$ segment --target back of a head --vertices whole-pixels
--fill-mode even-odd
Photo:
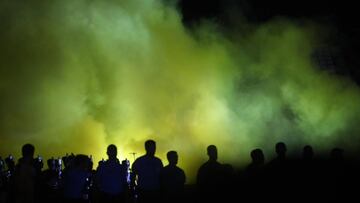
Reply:
[[[285,143],[281,142],[278,142],[275,147],[276,153],[280,156],[285,156],[287,149]]]
[[[77,169],[84,170],[84,171],[88,170],[90,164],[90,160],[91,161],[87,155],[81,154],[79,154],[75,156],[74,157],[71,161],[70,166],[71,169]]]
[[[145,146],[146,154],[149,155],[153,156],[155,155],[156,147],[156,142],[153,140],[148,140],[145,142]]]
[[[6,166],[9,168],[7,169],[13,170],[15,166],[15,161],[13,156],[11,155],[9,155],[5,160]]]
[[[331,160],[337,161],[341,161],[344,160],[344,156],[343,154],[344,150],[340,148],[335,148],[331,150],[330,156]]]
[[[169,165],[176,165],[178,162],[178,155],[176,151],[169,151],[167,154],[167,158],[169,162]]]
[[[109,159],[114,158],[116,158],[117,154],[117,148],[114,144],[110,144],[107,149],[107,154],[109,157]]]
[[[303,149],[303,158],[306,159],[312,159],[314,156],[313,148],[309,145],[306,145]]]
[[[71,155],[66,154],[66,156],[62,157],[62,162],[63,160],[64,166],[65,168],[70,167],[72,167],[73,164],[72,163],[75,157],[75,156],[72,152]]]
[[[265,161],[264,155],[261,149],[257,148],[259,149],[255,149],[251,151],[251,157],[254,163],[264,163]]]
[[[207,153],[209,157],[210,160],[214,160],[216,161],[218,157],[217,153],[217,149],[215,145],[209,145],[207,148]]]
[[[25,144],[24,146],[23,144],[22,151],[22,156],[28,158],[33,158],[35,150],[35,147],[31,144]]]
[[[47,164],[49,169],[51,170],[55,170],[56,168],[56,160],[53,158],[51,158],[47,160]]]

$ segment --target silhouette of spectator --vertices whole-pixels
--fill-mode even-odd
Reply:
[[[251,151],[250,155],[252,159],[252,161],[248,166],[246,170],[247,176],[255,176],[262,172],[264,166],[265,160],[264,154],[263,153],[261,149],[255,149]]]
[[[35,147],[31,144],[25,144],[22,148],[22,158],[20,158],[17,165],[16,165],[13,177],[13,182],[11,195],[15,203],[20,203],[24,202],[29,203],[35,202],[35,187],[36,175],[36,171],[34,167],[34,162],[33,155],[34,157]]]
[[[331,194],[333,194],[335,198],[342,199],[339,197],[343,197],[346,191],[345,186],[349,186],[346,180],[347,176],[351,176],[350,173],[351,173],[347,168],[347,163],[345,163],[344,156],[344,150],[340,148],[335,148],[331,150],[330,155],[329,176],[328,178],[331,180],[330,185],[332,186],[331,190],[332,190]]]
[[[41,189],[43,194],[41,195],[42,197],[43,202],[59,202],[59,198],[60,194],[59,195],[60,181],[60,175],[59,170],[57,164],[57,159],[52,158],[47,160],[47,163],[48,169],[44,170],[41,175]]]
[[[264,184],[265,173],[264,175],[265,167],[265,158],[262,150],[258,148],[251,151],[250,156],[252,160],[252,162],[246,167],[244,175],[243,183],[241,183],[245,185],[242,192],[244,192],[243,197],[244,197],[248,200],[255,201],[260,201],[262,197],[263,196],[258,194],[264,194],[265,188],[263,182]]]
[[[314,154],[313,149],[310,145],[306,145],[303,149],[303,160],[309,160],[307,161],[313,160]]]
[[[70,168],[70,163],[71,165],[72,161],[75,157],[75,156],[72,152],[70,155],[66,154],[63,158],[62,156],[62,160],[64,164],[64,170],[65,172],[67,168]]]
[[[275,151],[277,155],[277,157],[271,161],[273,165],[274,164],[279,164],[277,163],[281,164],[286,160],[286,156],[287,148],[285,144],[286,143],[280,142],[278,142],[275,146]]]
[[[287,159],[286,155],[287,149],[286,145],[282,142],[278,142],[275,146],[275,151],[277,155],[268,165],[267,169],[268,169],[266,176],[270,179],[267,181],[271,184],[267,186],[270,190],[270,198],[282,202],[286,201],[287,197],[291,196],[293,191],[290,186],[296,182],[292,178],[294,177],[291,173],[292,166]],[[281,194],[278,192],[281,191]]]
[[[169,151],[167,154],[167,158],[169,162],[169,164],[162,169],[161,174],[161,185],[164,201],[165,202],[182,202],[185,180],[185,174],[183,170],[177,166],[178,160],[178,155],[176,151]]]
[[[315,175],[315,170],[317,166],[315,164],[314,157],[314,153],[313,149],[310,145],[306,145],[305,147],[304,145],[302,156],[302,162],[299,168],[301,168],[302,180],[300,181],[305,181],[309,182],[310,181],[314,181]]]
[[[319,197],[318,193],[321,191],[317,188],[321,188],[320,182],[321,184],[322,180],[322,177],[320,173],[321,169],[321,165],[320,164],[315,162],[314,157],[314,153],[313,148],[309,145],[307,145],[303,147],[302,156],[302,160],[296,165],[297,167],[293,170],[299,175],[292,178],[298,183],[297,189],[302,192],[301,193],[301,197],[298,199],[305,201],[310,198],[314,199]]]
[[[36,174],[41,174],[41,173],[43,166],[43,160],[41,156],[39,155],[34,159],[34,163],[33,164],[36,171]]]
[[[217,151],[217,149],[215,145],[211,145],[207,147],[207,155],[209,156],[209,160],[206,162],[199,168],[197,176],[197,186],[198,188],[201,201],[208,201],[216,199],[218,199],[220,196],[219,192],[218,192],[221,188],[223,182],[224,172],[222,164],[220,164],[217,160],[218,156]]]
[[[0,172],[0,202],[10,202],[8,201],[7,201],[9,194],[8,196],[9,190],[11,193],[10,187],[10,183],[14,182],[13,181],[13,176],[15,168],[15,164],[14,157],[11,155],[9,155],[6,159],[5,157],[5,161],[0,158],[0,165],[2,166]]]
[[[136,159],[132,166],[132,184],[135,185],[135,179],[137,183],[136,188],[138,195],[138,199],[140,203],[145,202],[154,202],[158,201],[159,196],[160,184],[160,174],[163,167],[162,161],[159,158],[155,157],[156,145],[155,141],[151,140],[147,140],[145,143],[146,154]]]
[[[344,150],[340,148],[335,148],[331,150],[330,157],[331,161],[336,162],[342,162],[344,161],[344,157],[343,152],[344,154]]]
[[[279,176],[277,175],[284,176],[288,169],[287,157],[286,156],[287,148],[284,142],[277,142],[275,146],[275,151],[277,155],[274,159],[270,161],[269,165],[270,169],[273,174],[271,175],[274,175]]]
[[[9,155],[5,160],[5,161],[7,168],[7,172],[10,176],[13,175],[13,174],[15,170],[15,164],[14,157],[11,155]]]
[[[100,202],[108,203],[117,202],[125,202],[125,195],[127,191],[128,187],[127,182],[127,169],[121,164],[117,158],[117,148],[114,144],[110,144],[107,149],[108,160],[101,163],[98,167],[96,173],[95,182],[100,192]]]
[[[68,167],[64,172],[64,194],[65,202],[74,203],[78,203],[88,202],[89,199],[87,191],[90,188],[87,188],[89,180],[91,179],[91,171],[89,170],[90,160],[88,156],[80,154],[75,156],[71,161],[68,166]]]

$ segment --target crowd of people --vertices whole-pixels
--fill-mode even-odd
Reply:
[[[34,158],[35,147],[31,144],[25,144],[22,148],[22,157],[16,162],[11,155],[4,160],[0,158],[0,203],[30,203],[41,202],[70,203],[113,202],[122,203],[171,202],[246,202],[263,200],[281,202],[306,201],[327,201],[340,200],[344,201],[356,198],[359,190],[359,166],[357,162],[349,162],[344,160],[344,150],[335,147],[331,152],[329,157],[320,159],[315,158],[313,149],[310,145],[304,146],[301,160],[287,157],[287,148],[284,142],[277,143],[275,149],[277,156],[266,164],[264,154],[261,149],[253,149],[250,154],[252,161],[244,170],[236,170],[229,164],[223,164],[218,161],[218,154],[216,145],[208,145],[207,150],[208,160],[200,166],[197,172],[196,185],[185,185],[186,177],[185,171],[178,167],[178,155],[176,151],[167,152],[168,165],[164,166],[161,159],[155,156],[156,150],[156,142],[148,139],[145,143],[145,154],[134,161],[131,166],[128,160],[119,161],[117,157],[117,147],[112,144],[108,146],[107,151],[108,159],[100,161],[97,168],[93,171],[93,163],[91,157],[81,154],[76,155],[72,154],[56,159],[52,158],[47,161],[48,168],[43,170],[43,161],[41,157]]]

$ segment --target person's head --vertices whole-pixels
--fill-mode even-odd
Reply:
[[[259,149],[255,149],[251,151],[251,154],[250,154],[253,161],[253,163],[263,164],[265,161],[264,155],[261,149],[257,148]]]
[[[216,161],[218,157],[217,153],[217,149],[215,145],[209,145],[207,148],[207,155],[209,156],[209,160]]]
[[[47,160],[47,165],[50,170],[55,170],[56,168],[56,160],[53,158]]]
[[[176,151],[169,151],[167,154],[167,158],[169,162],[169,165],[177,165],[178,161],[178,155]]]
[[[33,167],[34,167],[36,171],[41,172],[42,169],[44,165],[43,160],[44,159],[40,156],[39,156],[35,158],[33,163]]]
[[[313,149],[310,145],[306,145],[303,149],[303,158],[309,160],[307,159],[312,159],[314,155]]]
[[[276,152],[278,155],[279,156],[284,157],[286,153],[287,149],[285,143],[281,142],[278,142],[275,147]]]
[[[145,147],[146,153],[147,155],[154,156],[156,151],[156,142],[153,140],[147,140],[145,143]]]
[[[86,155],[82,154],[79,154],[77,155],[72,159],[70,164],[72,165],[71,168],[74,169],[80,169],[86,171],[88,171],[90,167],[91,163],[91,159]]]
[[[335,148],[331,150],[330,156],[331,160],[337,161],[341,161],[344,160],[344,154],[343,156],[344,150],[340,148]]]
[[[7,166],[10,171],[13,171],[15,167],[15,161],[13,156],[11,155],[9,155],[5,160],[5,162]]]
[[[22,156],[25,158],[33,158],[35,150],[35,147],[31,144],[25,144],[24,146],[23,144],[22,151]]]
[[[107,154],[110,160],[111,159],[116,159],[117,155],[117,148],[114,144],[110,144],[107,148]]]

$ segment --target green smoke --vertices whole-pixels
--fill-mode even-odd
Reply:
[[[46,157],[63,155],[68,152],[92,154],[96,161],[105,156],[106,145],[114,142],[120,150],[120,157],[132,160],[131,151],[142,155],[144,141],[149,138],[156,140],[158,145],[157,155],[164,159],[167,151],[176,149],[179,154],[179,165],[184,168],[191,181],[200,163],[206,159],[206,145],[215,144],[219,147],[219,161],[240,165],[247,164],[249,151],[256,147],[264,148],[270,159],[274,144],[278,141],[284,141],[296,152],[305,144],[312,144],[319,150],[328,150],[336,145],[355,152],[359,146],[358,129],[360,96],[358,87],[349,80],[317,69],[310,56],[319,37],[312,26],[299,26],[285,20],[276,20],[260,26],[246,25],[247,31],[228,33],[227,37],[217,31],[216,25],[208,22],[200,26],[191,33],[181,24],[181,16],[175,8],[155,0],[115,0],[111,1],[89,0],[71,0],[53,1],[39,0],[28,2],[17,0],[0,0],[0,42],[1,46],[0,59],[0,155],[15,153],[18,158],[21,145],[28,141],[36,145],[36,152]]]

